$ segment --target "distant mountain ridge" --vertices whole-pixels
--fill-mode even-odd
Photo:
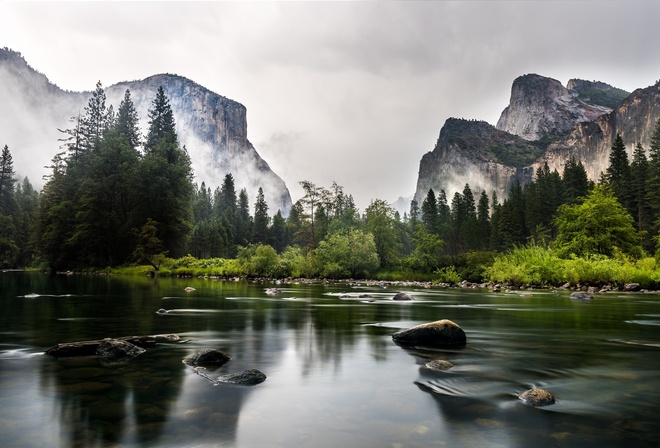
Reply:
[[[258,188],[262,187],[271,214],[279,209],[287,215],[292,203],[289,191],[283,180],[272,171],[247,138],[247,110],[242,104],[217,94],[185,77],[169,74],[158,74],[142,80],[121,82],[104,88],[107,98],[106,105],[117,109],[126,89],[130,90],[132,99],[139,115],[143,132],[147,130],[147,112],[159,86],[161,85],[171,104],[181,144],[186,146],[191,158],[197,182],[204,182],[211,188],[219,186],[227,173],[232,173],[237,189],[246,188],[252,202],[256,196]],[[14,168],[22,174],[28,174],[32,182],[38,183],[39,179],[46,171],[42,167],[48,165],[53,156],[59,151],[57,140],[63,136],[56,130],[71,127],[70,119],[83,111],[90,97],[91,92],[67,92],[51,83],[46,76],[31,68],[19,53],[5,48],[0,50],[0,112],[3,119],[0,123],[0,143],[9,145],[14,159]],[[33,168],[36,160],[40,169]],[[40,173],[36,180],[35,173]]]
[[[504,110],[496,126],[478,121],[448,119],[440,131],[440,136],[433,150],[422,157],[414,198],[421,204],[429,189],[436,191],[445,190],[448,198],[468,184],[476,191],[496,192],[500,198],[505,197],[513,181],[530,182],[536,169],[547,163],[551,170],[557,169],[561,173],[567,160],[572,157],[582,161],[590,178],[595,181],[608,166],[610,149],[617,133],[621,134],[630,155],[638,142],[647,149],[657,120],[660,116],[660,83],[629,93],[598,81],[570,80],[565,88],[556,80],[533,74],[519,77],[513,83],[510,103]]]

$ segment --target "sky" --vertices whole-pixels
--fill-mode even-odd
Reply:
[[[262,157],[286,183],[295,202],[303,194],[298,182],[304,180],[329,188],[336,181],[363,211],[374,198],[391,202],[414,194],[421,156],[434,148],[441,127],[449,117],[484,120],[494,125],[508,103],[512,81],[522,74],[535,73],[567,83],[572,78],[602,81],[628,91],[654,84],[660,77],[660,2],[654,0],[490,1],[186,2],[0,1],[0,45],[20,52],[29,64],[61,88],[74,91],[91,91],[99,79],[104,86],[166,72],[184,76],[247,107],[248,137]]]

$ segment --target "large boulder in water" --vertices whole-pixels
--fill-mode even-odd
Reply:
[[[256,369],[249,369],[242,372],[231,374],[223,375],[218,377],[217,381],[222,383],[226,383],[252,386],[261,383],[266,380],[267,376],[260,371]]]
[[[570,299],[575,300],[584,301],[593,299],[593,295],[591,293],[587,292],[574,292],[570,294]]]
[[[404,292],[399,292],[394,296],[392,300],[399,301],[410,301],[414,300],[410,295]]]
[[[223,365],[228,362],[231,358],[219,350],[215,349],[208,349],[188,356],[182,361],[186,364],[192,366],[201,366],[218,367]]]
[[[146,351],[146,350],[131,343],[116,339],[107,338],[101,341],[97,349],[96,354],[100,357],[102,361],[110,363],[117,362],[123,362],[128,361],[138,356]]]
[[[393,341],[400,345],[413,346],[447,347],[445,346],[462,346],[466,344],[466,335],[462,328],[451,320],[444,319],[438,321],[422,324],[408,329],[402,330],[392,335]]]

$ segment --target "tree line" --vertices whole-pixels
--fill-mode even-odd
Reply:
[[[0,162],[0,264],[4,267],[43,265],[58,269],[115,266],[138,263],[159,267],[164,260],[188,255],[197,259],[243,259],[251,274],[341,277],[366,277],[379,273],[437,274],[477,281],[496,255],[527,244],[560,247],[566,256],[596,253],[611,255],[613,246],[635,257],[655,250],[660,224],[660,119],[656,125],[647,159],[645,148],[637,144],[630,163],[623,140],[618,134],[611,149],[609,165],[597,183],[589,181],[583,163],[571,158],[560,173],[543,164],[529,184],[514,183],[501,203],[494,192],[473,191],[468,183],[449,200],[445,192],[429,190],[420,205],[413,199],[409,211],[401,216],[388,202],[375,198],[362,213],[356,207],[352,196],[335,182],[329,189],[306,180],[300,182],[304,193],[285,217],[280,210],[271,213],[260,187],[252,204],[245,189],[237,191],[232,173],[225,175],[220,186],[213,191],[203,182],[194,185],[190,157],[178,139],[170,103],[161,86],[151,104],[146,137],[140,132],[137,114],[128,89],[116,112],[106,105],[106,96],[99,81],[82,115],[71,119],[72,128],[61,130],[64,151],[54,155],[42,192],[36,192],[27,178],[17,184],[9,148],[5,145]],[[617,207],[599,208],[594,224],[581,222],[592,214],[595,206],[613,200]],[[627,236],[614,236],[603,229],[617,225]],[[595,226],[590,236],[579,232]],[[595,232],[603,241],[592,244]]]

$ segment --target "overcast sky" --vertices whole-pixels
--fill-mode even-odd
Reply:
[[[391,201],[414,194],[421,155],[432,150],[444,121],[450,117],[478,119],[494,124],[508,102],[512,81],[521,74],[536,73],[565,82],[572,78],[603,81],[629,91],[654,84],[660,77],[660,0],[562,1],[286,2],[16,2],[0,0],[0,45],[21,52],[28,63],[64,90],[91,91],[99,79],[105,87],[124,80],[142,79],[161,72],[185,76],[215,92],[244,104],[248,111],[248,138],[274,171],[286,181],[295,202],[303,194],[297,183],[304,179],[329,188],[334,180],[353,196],[362,210],[375,198]]]

